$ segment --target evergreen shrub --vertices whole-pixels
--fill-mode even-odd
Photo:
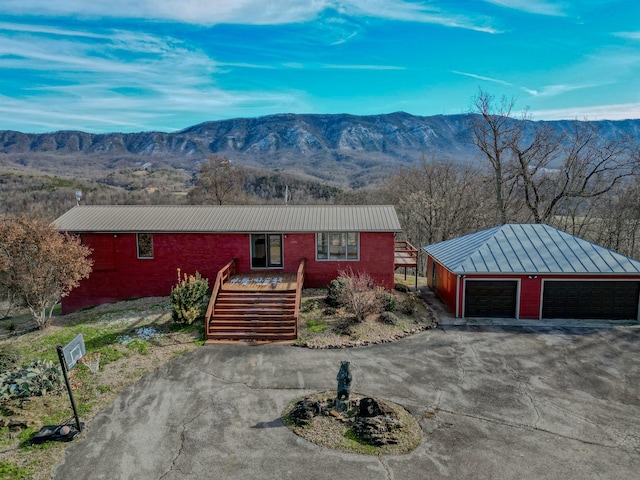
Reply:
[[[178,268],[178,284],[173,287],[170,296],[170,301],[172,308],[172,318],[174,322],[184,325],[190,325],[197,319],[203,315],[207,307],[208,288],[209,288],[208,280],[204,278],[196,271],[195,275],[182,274]]]

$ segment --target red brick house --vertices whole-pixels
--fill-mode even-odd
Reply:
[[[528,319],[555,318],[640,320],[640,262],[543,224],[508,224],[450,240],[423,247],[427,255],[427,268],[428,284],[457,317],[499,317]]]
[[[250,206],[76,206],[53,222],[59,230],[80,235],[83,243],[93,249],[93,273],[61,302],[64,313],[99,304],[130,298],[168,295],[177,278],[177,268],[188,274],[198,271],[213,285],[219,270],[235,258],[234,271],[264,274],[264,278],[281,273],[295,273],[304,259],[304,285],[310,287],[326,286],[343,269],[368,272],[383,288],[392,289],[394,284],[394,259],[395,233],[400,231],[400,225],[393,206]]]

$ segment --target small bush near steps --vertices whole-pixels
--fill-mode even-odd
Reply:
[[[198,318],[202,316],[207,306],[208,280],[204,278],[196,271],[195,275],[189,275],[185,274],[181,275],[180,269],[178,269],[178,284],[173,287],[170,296],[170,302],[173,310],[172,315],[173,321],[179,324],[190,325]]]
[[[397,307],[397,299],[394,293],[385,290],[382,294],[381,299],[382,307],[384,312],[394,312]]]
[[[333,308],[342,306],[342,301],[343,291],[346,289],[347,279],[341,276],[330,282],[327,290],[326,303]]]

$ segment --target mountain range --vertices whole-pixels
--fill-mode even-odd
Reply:
[[[10,165],[58,174],[64,173],[89,177],[92,171],[128,168],[176,168],[196,172],[202,160],[215,153],[227,158],[234,164],[283,171],[337,185],[357,187],[375,182],[401,167],[413,164],[423,158],[445,159],[466,162],[481,158],[480,152],[470,141],[470,124],[473,114],[427,116],[416,116],[402,112],[388,114],[364,116],[342,114],[284,114],[206,122],[171,133],[157,132],[91,134],[79,131],[59,131],[50,133],[32,134],[13,131],[0,131],[0,164]],[[627,135],[640,139],[640,120],[591,122],[603,137]],[[527,129],[531,131],[544,123],[559,131],[568,129],[572,122],[568,121],[528,122]]]

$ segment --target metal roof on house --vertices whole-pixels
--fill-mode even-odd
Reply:
[[[76,206],[57,219],[53,224],[59,231],[78,232],[224,232],[230,233],[251,232],[308,232],[331,231],[384,232],[397,232],[401,230],[400,224],[393,206],[383,205],[340,205],[272,205],[218,206],[157,205],[153,206]]]
[[[592,274],[640,274],[640,262],[544,224],[507,224],[454,239],[423,247],[423,250],[454,274],[478,273],[559,274],[575,273]]]

